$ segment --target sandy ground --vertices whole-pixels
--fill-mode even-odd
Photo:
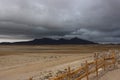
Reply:
[[[115,48],[120,49],[120,46],[105,46],[91,45],[87,46],[89,45],[81,46],[83,45],[61,45],[59,46],[0,46],[0,80],[27,80],[31,77],[33,77],[34,80],[46,80],[45,78],[51,73],[52,73],[54,77],[58,71],[65,70],[65,68],[68,68],[68,66],[71,66],[72,69],[80,67],[81,63],[82,63],[87,60],[89,61],[93,60],[93,53],[97,51],[105,51],[109,49],[113,49]],[[113,75],[111,73],[107,73],[101,80],[116,80],[111,78],[110,79],[106,79],[106,77],[105,76]],[[117,71],[113,71],[116,75],[116,77],[118,72],[119,74],[119,70],[115,70]],[[115,79],[118,80],[120,79]]]
[[[110,71],[105,74],[103,74],[105,75],[98,80],[120,80],[120,69],[115,69],[117,70]]]
[[[27,54],[25,55],[12,55],[4,56],[0,56],[0,80],[21,80],[28,79],[30,77],[38,78],[39,76],[39,78],[43,76],[44,75],[45,75],[51,71],[52,71],[54,75],[59,69],[63,69],[63,70],[69,66],[77,65],[75,66],[76,68],[78,64],[80,67],[80,62],[84,62],[81,60],[85,60],[83,58],[87,57],[88,55],[88,57],[91,55],[75,54],[77,55],[69,54],[61,54],[63,55],[57,54],[44,54],[46,55],[40,54]]]

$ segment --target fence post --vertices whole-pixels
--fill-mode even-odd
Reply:
[[[70,75],[71,71],[70,66],[68,68],[68,74],[67,72],[68,76],[68,80],[71,80],[71,73]]]
[[[89,80],[88,74],[89,76],[88,72],[89,74],[88,70],[89,66],[88,67],[88,62],[86,60],[86,74],[87,80]]]
[[[33,77],[32,77],[30,78],[29,79],[29,80],[33,80]]]
[[[103,57],[103,66],[105,72],[106,63],[105,60],[105,54]]]
[[[98,59],[98,53],[94,53],[94,58],[95,60]]]
[[[97,58],[95,62],[96,66],[96,72],[97,80],[98,80],[98,60]]]
[[[114,69],[115,67],[116,60],[115,57],[115,51],[112,56],[113,58],[112,63],[113,61]]]

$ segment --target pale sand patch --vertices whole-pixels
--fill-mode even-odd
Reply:
[[[104,76],[103,76],[98,80],[120,80],[120,69],[115,69],[117,70],[110,71],[104,74]]]
[[[50,71],[54,72],[53,74],[58,71],[58,70],[63,69],[63,70],[69,66],[76,67],[80,66],[81,64],[82,61],[83,63],[83,58],[91,56],[91,54],[52,54],[48,53],[50,54],[32,54],[16,55],[0,56],[0,80],[22,80],[27,79],[32,76],[35,78],[39,78],[43,76],[49,72]]]

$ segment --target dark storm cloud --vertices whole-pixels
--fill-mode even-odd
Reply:
[[[120,1],[118,0],[0,0],[0,38],[3,39],[29,39],[45,37],[51,37],[55,38],[62,37],[70,38],[73,37],[78,37],[94,41],[101,42],[120,42]]]

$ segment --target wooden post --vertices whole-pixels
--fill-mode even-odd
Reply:
[[[33,77],[32,77],[30,78],[29,79],[29,80],[33,80]]]
[[[96,53],[94,53],[94,59],[96,59]]]
[[[96,53],[95,52],[94,57],[95,60],[98,59],[98,53]]]
[[[98,80],[98,60],[96,59],[95,63],[96,61],[96,74],[97,80]]]
[[[115,52],[113,52],[113,56],[112,54],[113,60],[112,61],[115,69],[116,58],[115,60]]]
[[[105,60],[105,55],[103,58],[103,66],[105,72],[106,63]]]
[[[68,68],[68,80],[71,80],[71,73],[70,75],[71,71],[70,67],[68,67]]]
[[[89,75],[88,73],[90,72],[88,72],[89,68],[88,70],[89,66],[88,68],[88,62],[86,60],[86,74],[87,80],[89,80],[88,74]]]

